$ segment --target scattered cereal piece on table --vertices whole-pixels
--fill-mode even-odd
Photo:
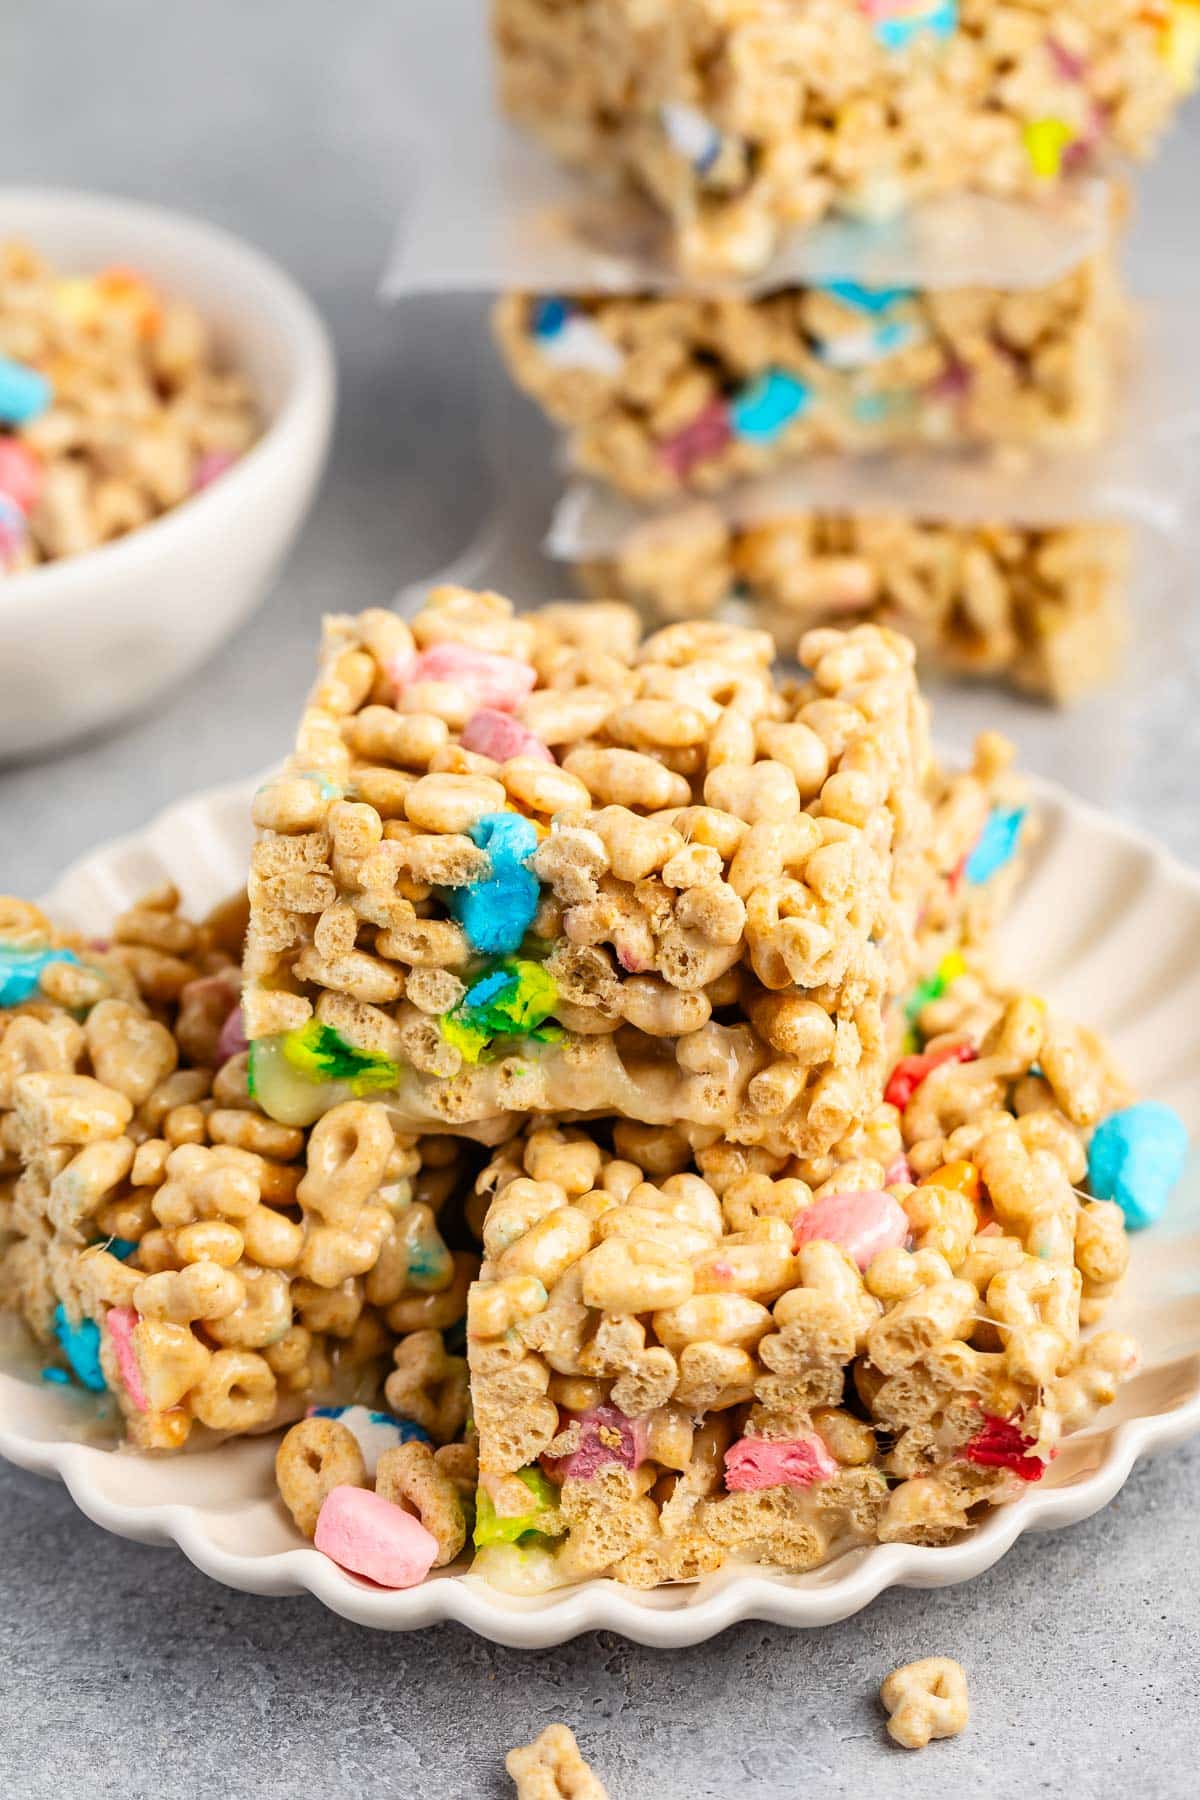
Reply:
[[[960,1664],[949,1658],[933,1657],[903,1666],[893,1671],[880,1687],[880,1698],[889,1715],[888,1733],[897,1744],[910,1749],[923,1749],[932,1740],[956,1736],[965,1729],[970,1714],[966,1675]]]
[[[573,1733],[565,1724],[556,1723],[546,1727],[530,1745],[511,1750],[506,1757],[506,1770],[516,1785],[516,1800],[608,1800],[607,1791],[582,1756]]]

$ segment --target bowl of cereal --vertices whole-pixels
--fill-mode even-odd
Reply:
[[[300,527],[326,456],[334,405],[334,362],[328,335],[314,308],[290,278],[255,249],[203,221],[121,199],[64,190],[0,189],[0,759],[41,753],[136,712],[205,659],[262,598]]]

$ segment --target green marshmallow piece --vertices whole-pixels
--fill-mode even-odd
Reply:
[[[548,1511],[557,1506],[558,1494],[555,1487],[540,1469],[531,1467],[518,1472],[518,1478],[530,1491],[536,1503],[527,1514],[507,1516],[497,1515],[490,1497],[482,1486],[478,1488],[476,1498],[476,1513],[473,1542],[477,1550],[500,1544],[517,1544],[530,1537],[544,1536],[538,1522]]]
[[[376,1053],[358,1050],[346,1042],[337,1031],[312,1019],[306,1025],[285,1035],[282,1043],[283,1055],[288,1064],[304,1077],[315,1082],[347,1082],[358,1097],[368,1092],[389,1090],[397,1085],[400,1073],[399,1065]]]

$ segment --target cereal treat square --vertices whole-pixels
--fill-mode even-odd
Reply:
[[[826,0],[492,0],[501,104],[562,158],[605,182],[631,185],[662,211],[681,271],[694,278],[762,270],[786,233],[838,210],[872,219],[892,217],[920,199],[966,190],[1036,202],[1115,153],[1148,155],[1182,95],[1193,86],[1200,47],[1200,9],[1190,0]]]
[[[290,764],[257,795],[245,1005],[254,1095],[270,1117],[300,1127],[352,1096],[377,1096],[401,1132],[447,1129],[498,1142],[528,1112],[614,1114],[815,1154],[825,1153],[883,1092],[891,1000],[916,973],[916,918],[946,906],[987,813],[986,780],[939,833],[930,810],[937,787],[909,641],[874,627],[808,634],[800,682],[777,677],[767,634],[702,623],[673,626],[642,641],[634,612],[616,605],[556,605],[518,618],[499,596],[441,588],[410,624],[382,611],[328,621],[321,669]]]
[[[175,1450],[190,1438],[264,1431],[312,1407],[345,1404],[364,1417],[387,1375],[388,1414],[373,1414],[377,1432],[447,1443],[463,1432],[467,1365],[447,1352],[442,1333],[461,1321],[477,1258],[446,1246],[438,1215],[456,1188],[456,1145],[396,1134],[383,1107],[354,1098],[329,1112],[311,1132],[268,1119],[248,1096],[237,957],[246,923],[245,899],[195,924],[180,914],[175,890],[163,887],[116,920],[108,946],[58,933],[34,906],[0,899],[0,1303],[16,1309],[55,1359],[44,1376],[110,1395],[128,1440],[142,1450]]]
[[[1111,681],[1128,634],[1129,529],[1093,521],[1036,528],[1002,524],[961,525],[892,514],[786,514],[748,526],[731,525],[711,504],[698,504],[634,528],[613,558],[578,565],[578,575],[585,592],[628,601],[654,621],[733,615],[771,631],[782,655],[793,655],[798,631],[854,619],[886,625],[911,637],[927,666],[959,676],[1005,679],[1022,692],[1065,705]]]
[[[533,1592],[603,1574],[642,1588],[699,1578],[732,1557],[803,1573],[857,1543],[945,1543],[1045,1474],[1064,1437],[1109,1402],[1137,1366],[1137,1346],[1117,1331],[1087,1336],[1126,1271],[1129,1209],[1105,1197],[1106,1140],[1167,1109],[1134,1107],[1102,1044],[1026,993],[1004,994],[963,960],[934,990],[911,996],[917,1043],[892,1069],[885,1100],[828,1158],[811,1163],[720,1140],[696,1151],[679,1132],[617,1121],[580,1127],[543,1119],[498,1152],[478,1182],[485,1259],[467,1313],[472,1412],[479,1434],[475,1569],[508,1591]]]
[[[778,291],[763,297],[591,296],[568,300],[508,294],[497,303],[494,324],[502,355],[514,379],[566,433],[570,465],[644,502],[715,490],[814,452],[868,452],[918,446],[1034,446],[1055,450],[1095,445],[1110,423],[1126,311],[1109,255],[1094,257],[1048,287],[1031,291],[879,289],[848,282]]]

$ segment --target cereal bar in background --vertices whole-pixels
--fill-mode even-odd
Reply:
[[[477,1185],[485,1263],[469,1300],[468,1349],[479,1456],[475,1570],[509,1592],[530,1593],[604,1574],[640,1588],[699,1578],[735,1558],[802,1573],[858,1543],[949,1544],[990,1506],[1011,1500],[1043,1477],[1067,1435],[1109,1402],[1137,1366],[1137,1346],[1119,1331],[1080,1337],[1103,1313],[1127,1266],[1126,1225],[1145,1221],[1112,1199],[1111,1146],[1159,1129],[1165,1109],[1135,1106],[1101,1043],[1026,993],[1005,993],[961,960],[935,997],[917,990],[909,1002],[918,1051],[896,1062],[882,1103],[829,1158],[815,1163],[620,1121],[575,1125],[538,1121],[496,1155]],[[1178,1176],[1187,1140],[1176,1119],[1162,1180]]]
[[[804,681],[779,678],[768,634],[703,623],[676,625],[643,640],[634,611],[615,605],[557,605],[518,617],[499,596],[443,587],[409,623],[382,612],[328,621],[320,673],[287,768],[257,795],[244,1002],[253,1094],[271,1118],[303,1126],[354,1094],[379,1097],[401,1132],[446,1128],[497,1143],[527,1112],[597,1114],[719,1130],[736,1141],[823,1155],[881,1097],[896,997],[919,973],[918,918],[946,954],[1014,859],[1025,813],[1002,797],[1007,755],[986,743],[978,769],[942,794],[907,640],[874,627],[809,634]],[[989,809],[1000,822],[987,849]]]
[[[438,1219],[461,1183],[457,1144],[396,1135],[384,1107],[352,1099],[328,1113],[311,1133],[267,1119],[248,1096],[239,1000],[244,899],[196,923],[180,914],[176,892],[164,887],[118,918],[104,945],[59,932],[33,905],[0,900],[0,1302],[18,1311],[52,1359],[43,1376],[112,1396],[129,1443],[156,1452],[274,1427],[319,1404],[380,1446],[412,1439],[441,1446],[461,1436],[466,1412],[466,1363],[448,1351],[442,1334],[461,1320],[477,1257],[447,1248]],[[376,1408],[386,1380],[389,1414]]]
[[[880,289],[845,281],[775,292],[760,298],[663,295],[560,297],[506,296],[497,305],[494,330],[513,379],[565,430],[568,464],[643,502],[713,491],[817,451],[860,453],[919,446],[1021,446],[1060,450],[1097,445],[1110,423],[1128,320],[1111,257],[1095,256],[1048,287],[1028,291]]]
[[[771,631],[782,656],[794,655],[799,632],[860,618],[907,634],[930,667],[954,675],[1006,679],[1024,693],[1065,704],[1106,683],[1114,673],[1128,634],[1129,529],[1101,521],[1059,526],[942,523],[894,514],[790,514],[743,526],[730,523],[713,507],[702,503],[631,529],[615,557],[578,564],[577,573],[586,592],[635,604],[653,621],[734,616]]]
[[[670,222],[678,265],[690,278],[753,273],[766,265],[783,236],[834,211],[887,220],[924,198],[965,190],[1036,202],[1115,155],[1147,156],[1195,77],[1200,38],[1197,0],[943,0],[749,0],[735,7],[698,0],[491,0],[501,102],[513,119],[537,134],[560,158],[603,180],[627,182],[649,198]]]
[[[90,274],[57,271],[26,243],[0,244],[0,576],[86,551],[144,525],[213,482],[253,444],[262,425],[244,378],[222,365],[208,326],[192,306],[155,288],[134,269],[110,268]]]

